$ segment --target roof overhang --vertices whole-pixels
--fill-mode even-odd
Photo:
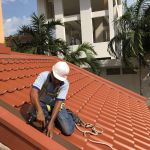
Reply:
[[[46,150],[48,149],[62,150],[66,150],[66,148],[65,148],[49,138],[45,135],[41,133],[14,115],[4,108],[0,106],[0,141],[7,146],[12,149],[25,149],[29,150],[38,149]]]

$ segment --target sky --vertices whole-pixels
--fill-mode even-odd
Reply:
[[[16,33],[20,26],[30,24],[30,16],[31,16],[33,12],[37,13],[37,0],[2,0],[3,19],[4,28],[4,31],[5,37],[12,35]],[[131,4],[136,0],[128,0],[128,3]]]
[[[4,33],[6,37],[10,35],[12,35],[16,33],[20,26],[30,24],[30,16],[31,16],[33,12],[37,13],[37,0],[2,0],[2,5],[3,21],[4,29]]]

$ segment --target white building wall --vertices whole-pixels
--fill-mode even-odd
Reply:
[[[108,0],[108,5],[109,19],[109,28],[110,34],[110,38],[111,40],[114,36],[114,27],[113,22],[114,18],[113,5],[113,0]]]
[[[62,0],[54,0],[54,8],[55,20],[62,20],[60,21],[64,22],[63,7]],[[60,38],[64,40],[66,40],[65,31],[65,30],[64,26],[56,26],[56,38]]]
[[[114,58],[112,57],[111,57],[109,53],[107,52],[108,42],[101,42],[99,43],[93,43],[94,48],[97,54],[96,58],[100,58],[109,57]]]
[[[114,30],[113,23],[114,17],[119,16],[122,14],[122,7],[121,5],[117,5],[113,6],[113,0],[108,0],[108,10],[104,10],[96,11],[92,12],[91,4],[91,0],[79,0],[80,8],[80,14],[76,14],[68,16],[64,16],[63,11],[64,13],[63,6],[63,0],[48,0],[54,2],[54,13],[55,19],[59,19],[64,23],[66,22],[80,20],[81,26],[82,43],[84,42],[88,42],[92,44],[93,45],[95,50],[98,54],[97,58],[98,56],[99,58],[106,57],[111,57],[107,51],[108,41],[98,42],[100,43],[94,43],[93,36],[93,26],[92,19],[96,17],[104,17],[109,20],[107,20],[109,25],[108,27],[110,31],[109,32],[107,35],[111,36],[108,38],[110,39],[114,37]],[[66,40],[65,26],[57,26],[56,29],[56,38],[61,38],[64,40]],[[46,7],[46,0],[37,0],[38,4],[38,14],[43,13],[47,14]],[[98,36],[98,31],[103,31],[103,29],[100,29],[100,26],[97,31],[96,33]],[[104,0],[105,4],[106,5],[107,4],[107,0]],[[72,46],[73,48],[77,46]],[[104,9],[106,9],[106,6],[105,7]],[[76,0],[74,0],[75,3]],[[102,0],[98,0],[100,1]]]
[[[62,0],[48,0],[50,1],[54,1],[54,7],[55,19],[60,19],[63,23],[66,22],[78,20],[81,20],[82,40],[82,42],[89,42],[93,45],[95,50],[98,55],[95,57],[100,58],[107,57],[111,57],[107,51],[108,43],[110,41],[95,43],[93,43],[93,31],[92,18],[101,17],[105,17],[105,19],[109,18],[108,19],[110,34],[110,39],[113,38],[114,34],[114,30],[113,23],[114,18],[120,17],[122,14],[122,0],[119,1],[121,1],[120,5],[117,5],[118,0],[114,0],[116,4],[113,7],[113,0],[108,0],[108,10],[103,10],[92,12],[91,9],[91,5],[90,0],[79,0],[80,2],[80,14],[75,14],[71,16],[66,16],[64,17],[63,13],[63,9]],[[139,88],[139,77],[138,73],[136,74],[122,75],[124,74],[116,75],[106,75],[106,71],[103,70],[102,75],[102,76],[127,88],[138,93],[139,93],[140,89]],[[143,81],[142,84],[142,89],[143,95],[147,97],[149,100],[149,106],[150,104],[150,78],[148,83],[148,81]],[[45,14],[45,16],[47,12],[46,9],[46,0],[37,0],[38,12],[39,16],[41,14]],[[56,27],[56,38],[61,38],[64,40],[66,40],[65,32],[65,28],[61,26],[57,26],[59,27]],[[78,45],[73,45],[70,47],[74,50],[76,49]],[[145,76],[148,71],[144,72],[142,72],[142,78]],[[107,4],[107,0],[104,0],[104,3]],[[103,29],[99,29],[100,32]],[[110,65],[115,65],[115,63]]]
[[[87,1],[83,0],[80,0],[80,15],[81,21],[82,37],[82,42],[88,42],[93,43],[93,29],[92,25],[91,12],[91,4],[90,0],[85,0]]]

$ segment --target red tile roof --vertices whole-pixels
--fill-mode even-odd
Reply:
[[[42,134],[35,129],[30,126],[26,124],[15,116],[5,109],[1,107],[0,108],[0,114],[1,114],[0,118],[0,122],[1,126],[0,127],[0,142],[2,142],[6,144],[7,146],[13,150],[35,150],[39,149],[41,150],[45,150],[49,147],[52,147],[53,144],[53,149],[58,150],[65,150],[67,149],[63,147],[54,141],[48,138],[43,134]],[[11,135],[12,133],[13,135],[13,136]]]
[[[5,46],[5,45],[0,43],[0,54],[9,54],[11,52],[10,48],[6,47]]]
[[[79,115],[83,120],[93,124],[100,130],[102,127],[103,133],[97,136],[91,136],[94,140],[103,141],[111,145],[114,149],[121,150],[129,150],[133,149],[138,150],[148,150],[150,147],[150,112],[145,102],[146,98],[104,79],[93,74],[89,72],[79,68],[69,63],[71,70],[69,77],[70,83],[70,87],[66,102],[66,105]],[[39,55],[24,54],[12,52],[9,54],[0,54],[0,99],[8,104],[13,106],[22,104],[25,101],[30,101],[29,94],[31,87],[32,83],[40,72],[50,69],[53,64],[59,60],[59,58]],[[37,145],[37,137],[41,138],[39,139],[39,145],[41,145],[45,142],[47,143],[48,140],[52,142],[50,139],[38,131],[26,124],[18,118],[12,115],[2,107],[0,109],[1,113],[0,120],[1,120],[0,125],[7,121],[8,128],[15,131],[19,132],[22,134],[21,138],[26,141],[27,136],[34,141]],[[88,150],[110,150],[111,148],[101,144],[95,144],[89,141],[89,137],[85,137],[76,129],[72,136],[63,136],[60,132],[56,132],[65,140],[70,142],[75,145],[81,149]],[[62,150],[64,146],[60,146],[56,142],[52,143],[58,148],[46,147],[49,149],[58,149]],[[8,141],[1,138],[5,136],[0,136],[0,140],[2,140],[11,147],[13,147]],[[16,122],[17,126],[14,126]],[[31,132],[26,132],[29,130]]]

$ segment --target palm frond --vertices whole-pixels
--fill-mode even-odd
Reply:
[[[141,8],[142,4],[146,1],[144,0],[137,0],[136,5],[135,3],[134,10],[135,16],[139,17],[138,16],[140,15],[141,11]]]
[[[24,34],[28,34],[32,35],[32,44],[34,48],[35,46],[37,50],[35,51],[39,54],[45,54],[43,53],[47,51],[47,52],[51,50],[51,53],[53,53],[53,55],[58,55],[57,49],[58,50],[59,50],[58,47],[60,44],[58,46],[58,42],[55,41],[53,34],[54,26],[57,25],[62,25],[60,21],[61,20],[56,21],[48,22],[48,24],[46,24],[46,19],[44,15],[43,14],[39,16],[37,16],[34,12],[31,16],[31,25],[25,26],[20,27],[19,32],[18,30],[18,35]],[[55,45],[54,43],[56,43],[56,47]],[[56,49],[54,52],[55,47]]]
[[[38,17],[34,12],[33,15],[32,14],[31,19],[32,25],[31,25],[33,30],[36,32],[40,33],[45,31],[46,28],[45,27],[46,19],[44,15],[42,14]]]
[[[68,56],[69,51],[68,53],[69,49],[69,48],[66,42],[61,39],[53,39],[55,40],[50,40],[49,45],[49,49],[52,55],[56,55],[56,56],[60,54],[64,56],[64,58],[67,54]]]
[[[89,43],[84,43],[78,46],[78,47],[73,53],[75,56],[80,57],[83,55],[85,55],[87,57],[91,57],[95,55],[97,55],[97,54],[94,49],[92,45]]]
[[[117,57],[118,56],[123,59],[126,64],[128,63],[129,65],[130,61],[130,58],[135,57],[137,57],[138,59],[139,55],[144,58],[144,53],[145,53],[143,45],[144,38],[148,35],[150,31],[148,27],[147,29],[146,26],[149,26],[150,28],[150,19],[148,19],[149,15],[148,16],[146,15],[145,14],[142,9],[142,5],[148,0],[137,0],[137,2],[136,3],[129,7],[125,3],[125,12],[122,17],[115,21],[116,33],[115,37],[111,39],[108,45],[108,51],[111,55]],[[122,55],[118,55],[118,52],[120,52],[120,47]],[[116,46],[116,45],[120,45],[121,46]]]
[[[114,38],[112,38],[108,45],[107,52],[108,50],[109,54],[118,59],[120,57],[121,53],[121,47],[122,43],[121,43],[123,39],[124,39],[126,35],[123,34],[119,32]],[[117,50],[116,48],[117,46]]]
[[[51,20],[53,21],[49,21],[45,24],[46,26],[48,31],[55,28],[56,25],[60,25],[63,26],[63,22],[62,24],[61,20]]]
[[[19,26],[18,34],[21,34],[19,35],[24,34],[32,34],[33,32],[32,28],[28,25],[24,25],[20,27]]]

